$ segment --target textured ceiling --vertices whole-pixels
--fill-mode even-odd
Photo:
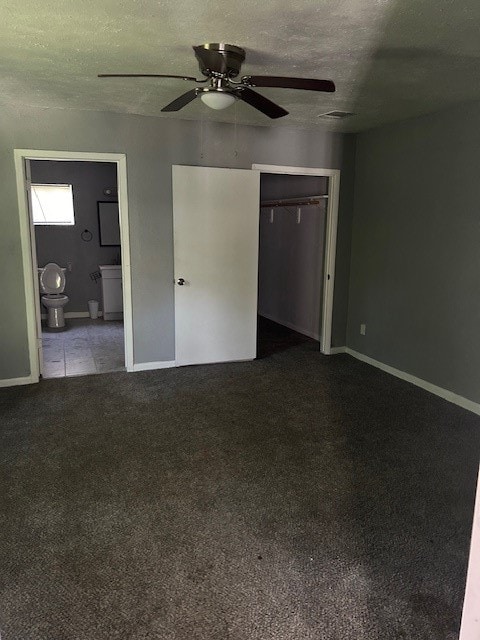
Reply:
[[[264,0],[242,0],[69,0],[0,0],[0,103],[107,111],[192,119],[201,118],[260,125],[316,127],[355,131],[408,117],[435,111],[460,102],[480,99],[480,0]],[[220,112],[212,111],[197,99],[177,114],[160,114],[160,108],[195,85],[180,80],[98,79],[96,73],[164,73],[200,75],[191,45],[207,42],[226,42],[244,47],[248,54],[241,73],[303,76],[333,79],[338,87],[335,95],[279,89],[258,90],[291,111],[289,116],[273,122],[242,102]],[[355,112],[355,116],[341,122],[326,122],[317,116],[332,109]]]

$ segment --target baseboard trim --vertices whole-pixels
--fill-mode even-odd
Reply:
[[[269,314],[259,313],[260,316],[293,330],[300,334],[305,335],[317,341],[320,341],[320,334],[317,332],[311,332],[297,326],[290,322],[281,320]]]
[[[6,379],[0,380],[0,387],[8,387],[22,385],[32,384],[39,381],[31,376],[25,376],[27,377],[22,377]]]
[[[88,311],[84,311],[86,312],[65,312],[64,317],[67,319],[71,318],[72,319],[87,318],[91,317]],[[41,319],[44,320],[48,318],[48,314],[41,314]],[[99,317],[103,316],[103,312],[99,310],[98,315]]]
[[[333,355],[345,353],[347,352],[347,347],[343,346],[339,347],[331,347],[330,351],[330,355]]]
[[[405,372],[390,366],[354,350],[346,347],[344,352],[355,358],[403,380],[411,383],[427,391],[480,416],[480,404],[463,397],[455,393]]]
[[[134,363],[132,371],[136,372],[148,370],[155,370],[160,369],[171,368],[176,366],[176,361],[159,361],[155,362]]]

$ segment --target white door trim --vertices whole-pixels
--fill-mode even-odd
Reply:
[[[114,153],[77,152],[46,150],[14,149],[14,157],[16,176],[19,218],[24,279],[29,357],[30,363],[30,375],[27,381],[34,383],[39,381],[39,361],[37,337],[37,317],[40,313],[38,278],[34,256],[36,255],[34,232],[28,205],[26,183],[25,160],[85,161],[117,163],[118,194],[121,246],[123,293],[125,349],[125,363],[127,371],[133,371],[134,354],[133,347],[133,324],[129,230],[126,155]]]
[[[327,205],[327,211],[324,266],[324,280],[320,337],[320,349],[323,354],[331,355],[331,342],[335,269],[336,245],[337,237],[340,170],[334,169],[298,167],[258,164],[252,164],[252,169],[257,170],[262,173],[317,176],[329,178],[329,187]]]
[[[40,337],[42,335],[41,314],[41,305],[36,303],[36,334],[37,338],[36,343],[37,349],[38,371],[39,377],[43,372],[43,343]],[[31,185],[31,175],[30,164],[24,162],[25,178],[24,187],[27,201],[27,205],[29,212],[31,209],[31,195],[30,191]],[[33,223],[29,216],[28,222],[30,238],[30,245],[32,253],[32,262],[34,266],[38,264],[35,240],[35,232]],[[39,291],[39,284],[38,277],[33,279],[33,283],[35,292],[35,300],[39,300],[40,296]]]

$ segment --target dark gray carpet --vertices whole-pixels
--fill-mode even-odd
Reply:
[[[2,412],[1,432],[0,627],[2,640],[262,640],[457,639],[462,604],[479,450],[479,418],[408,384],[343,355],[325,358],[309,342],[287,348],[256,362],[184,368],[134,374],[119,373],[44,381],[41,385],[1,390]]]

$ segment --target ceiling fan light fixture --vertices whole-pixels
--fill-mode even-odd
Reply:
[[[217,110],[221,110],[226,108],[232,105],[235,101],[235,97],[231,94],[227,92],[221,91],[206,91],[201,93],[201,100],[208,106],[213,109]]]

